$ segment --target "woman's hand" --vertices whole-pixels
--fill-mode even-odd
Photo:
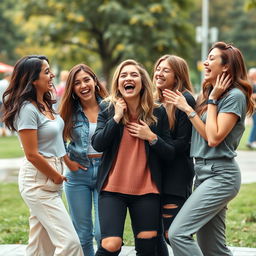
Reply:
[[[227,90],[230,85],[232,80],[230,75],[225,74],[227,73],[222,73],[222,74],[217,76],[216,82],[209,96],[209,100],[210,99],[218,100],[223,93]]]
[[[65,155],[64,157],[64,161],[67,167],[72,171],[77,171],[80,169],[78,168],[85,170],[86,170],[88,169],[77,162],[70,159],[68,155]]]
[[[185,98],[182,94],[182,93],[177,90],[174,93],[172,90],[166,89],[163,91],[163,95],[167,104],[171,104],[175,105],[178,109],[187,113],[189,113],[193,110],[187,102]]]
[[[53,182],[56,184],[62,184],[65,180],[67,182],[68,181],[66,177],[60,174],[59,175],[55,175],[57,176],[53,178]]]
[[[134,137],[140,138],[140,139],[149,141],[149,142],[157,138],[157,137],[151,130],[147,124],[141,120],[140,119],[140,124],[132,122],[127,123],[127,125],[126,126],[128,130],[130,135]]]
[[[68,168],[72,171],[78,171],[80,169],[87,170],[87,168],[78,163],[78,162],[70,160],[67,166],[68,166]]]
[[[119,98],[116,103],[115,106],[115,113],[114,117],[113,117],[116,122],[119,123],[123,116],[125,111],[126,111],[127,107],[127,105],[123,98]]]

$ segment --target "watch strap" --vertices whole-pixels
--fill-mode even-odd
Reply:
[[[218,104],[218,101],[214,99],[208,99],[207,102],[207,104],[211,104],[216,105]]]

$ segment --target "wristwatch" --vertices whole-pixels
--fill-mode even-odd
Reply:
[[[188,115],[189,120],[190,119],[196,116],[197,113],[194,111],[190,112]]]
[[[157,143],[158,139],[158,137],[154,139],[150,142],[149,141],[150,146],[155,145]]]
[[[214,99],[208,99],[207,102],[207,104],[211,104],[216,105],[218,104],[218,101]]]

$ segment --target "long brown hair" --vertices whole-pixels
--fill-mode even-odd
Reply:
[[[62,117],[65,123],[63,134],[65,140],[72,139],[71,130],[72,132],[73,121],[72,117],[77,106],[79,100],[75,97],[74,98],[74,93],[73,91],[75,79],[78,72],[83,71],[89,74],[95,82],[96,84],[95,92],[95,96],[99,95],[102,99],[103,98],[107,97],[108,94],[106,89],[101,83],[98,79],[96,75],[90,67],[84,64],[76,64],[70,71],[67,80],[64,93],[59,108],[61,117]]]
[[[189,68],[185,60],[182,58],[178,56],[174,55],[164,55],[157,60],[154,66],[154,73],[155,73],[158,67],[161,62],[167,60],[168,64],[174,73],[175,81],[174,85],[168,89],[170,89],[174,91],[178,90],[181,92],[188,91],[192,93],[193,92],[193,88],[192,84],[190,80],[189,72]],[[176,107],[172,104],[166,109],[168,114],[169,124],[170,128],[173,129],[174,128],[175,120],[175,115]],[[163,98],[161,90],[157,87],[155,98],[161,102],[163,101]],[[153,82],[155,85],[155,75],[153,75]]]
[[[118,80],[123,67],[130,65],[132,65],[136,67],[141,76],[142,84],[142,89],[140,95],[140,102],[138,112],[138,120],[140,119],[149,125],[150,125],[157,122],[157,118],[154,116],[153,112],[154,108],[160,106],[154,103],[153,94],[153,88],[151,80],[149,75],[145,68],[140,64],[136,61],[132,59],[128,59],[120,63],[117,67],[114,73],[111,86],[111,91],[110,95],[106,100],[110,105],[115,105],[118,99],[122,97],[122,96],[118,89]],[[129,121],[129,110],[124,113],[124,115],[122,119],[122,123],[125,124]]]
[[[35,81],[38,79],[41,71],[43,62],[44,60],[50,63],[46,56],[38,55],[28,55],[30,56],[25,56],[18,60],[15,64],[10,83],[3,95],[3,117],[2,119],[5,124],[10,130],[15,131],[14,125],[14,121],[16,114],[19,114],[20,109],[26,101],[30,102],[34,102],[38,108],[40,112],[44,112],[44,106],[37,101],[37,92],[33,83]],[[57,102],[52,98],[52,94],[50,92],[46,92],[43,96],[43,100],[47,105],[50,111],[54,114],[53,104]]]
[[[246,68],[243,56],[240,50],[232,45],[224,42],[217,42],[210,48],[209,53],[215,48],[219,49],[221,51],[221,55],[222,65],[228,66],[227,73],[231,76],[232,84],[227,90],[229,90],[233,88],[237,88],[241,90],[245,94],[247,101],[247,114],[253,114],[253,102],[251,97],[252,93],[252,88],[248,80],[247,75]],[[207,106],[206,102],[214,86],[205,80],[204,79],[202,86],[202,92],[198,98],[196,107],[196,111],[201,114],[207,110]]]

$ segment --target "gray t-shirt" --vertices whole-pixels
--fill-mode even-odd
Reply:
[[[192,134],[190,155],[193,157],[198,158],[210,159],[226,157],[231,159],[237,155],[235,151],[237,148],[245,128],[245,119],[247,107],[246,97],[242,91],[237,88],[233,88],[225,95],[218,102],[218,113],[232,113],[236,114],[239,118],[237,122],[231,131],[226,137],[218,146],[214,147],[209,147],[208,144],[201,135],[197,131],[193,126]],[[206,120],[206,112],[200,118],[205,122]]]
[[[42,155],[48,157],[53,157],[51,156],[60,157],[65,156],[66,152],[63,140],[63,134],[64,122],[62,118],[58,115],[54,115],[55,119],[53,120],[49,119],[40,112],[33,104],[28,102],[23,105],[18,116],[17,117],[14,122],[14,128],[18,131],[25,129],[35,129],[39,131],[37,131],[38,141],[38,152]]]

